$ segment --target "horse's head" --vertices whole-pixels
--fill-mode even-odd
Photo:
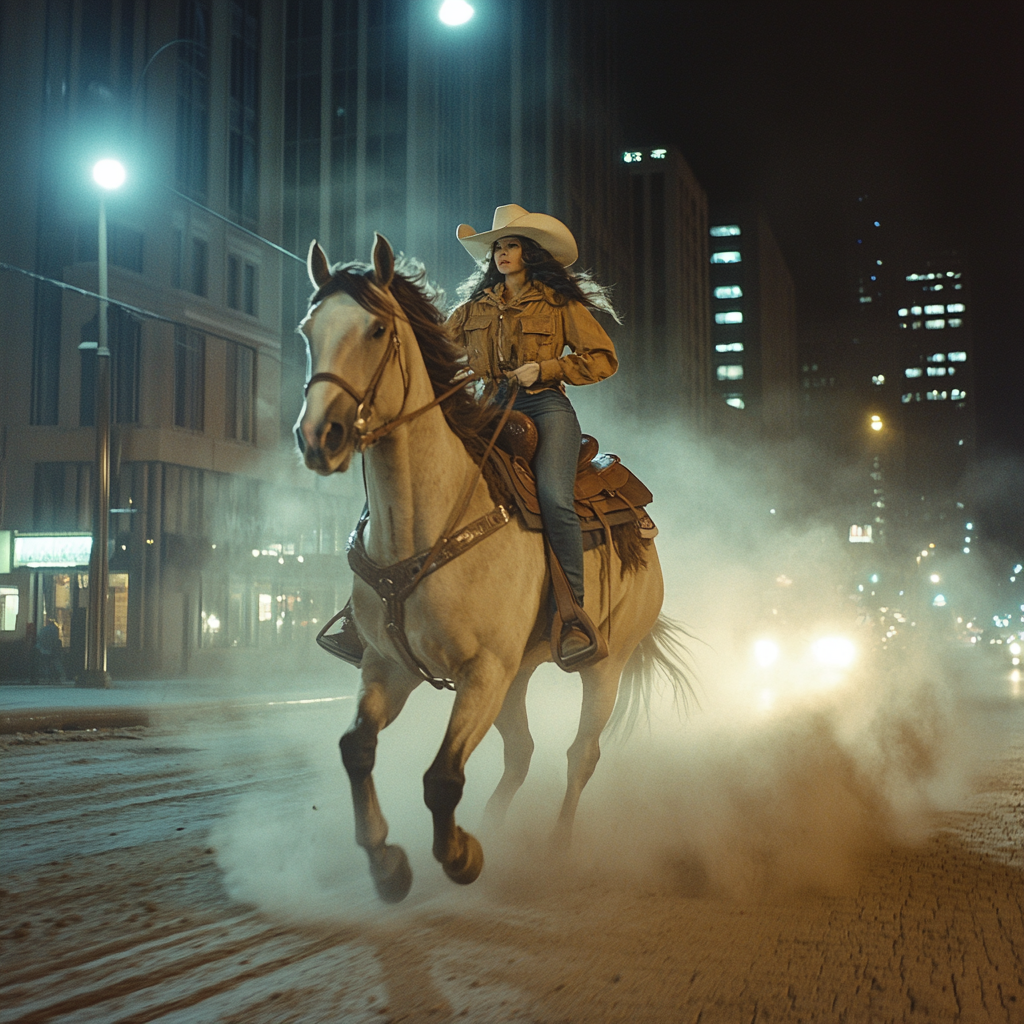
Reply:
[[[332,274],[326,254],[316,241],[311,244],[306,265],[315,290],[310,309],[297,330],[306,339],[310,372],[303,409],[293,431],[307,467],[322,475],[347,471],[354,450],[362,447],[371,422],[379,424],[399,416],[405,400],[405,385],[403,372],[386,372],[393,361],[400,368],[399,333],[412,332],[389,288],[395,275],[395,258],[388,240],[378,233],[375,238],[372,269],[364,273],[343,267]]]

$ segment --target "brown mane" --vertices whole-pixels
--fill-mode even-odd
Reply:
[[[456,375],[467,368],[464,354],[452,340],[445,328],[445,318],[437,306],[444,293],[429,284],[423,264],[404,256],[398,256],[390,291],[406,315],[415,335],[435,396],[450,388]],[[468,390],[462,389],[441,403],[441,409],[450,428],[459,438],[474,461],[479,465],[503,409],[486,401],[478,401]],[[312,294],[310,306],[339,291],[345,292],[366,311],[386,318],[392,314],[373,285],[373,268],[362,262],[350,262],[333,267],[331,279]],[[507,501],[511,498],[497,472],[489,464],[484,466],[484,475],[495,501]]]

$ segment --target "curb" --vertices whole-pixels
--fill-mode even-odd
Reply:
[[[151,712],[143,708],[136,709],[111,707],[86,709],[66,708],[0,712],[0,735],[41,732],[49,730],[80,731],[103,728],[125,728],[151,725]]]

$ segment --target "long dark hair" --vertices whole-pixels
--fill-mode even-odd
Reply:
[[[611,301],[610,288],[601,285],[586,271],[571,273],[564,267],[545,249],[529,237],[509,235],[504,237],[516,237],[520,243],[528,280],[538,281],[553,290],[563,300],[558,305],[564,305],[571,301],[577,301],[589,309],[610,314],[617,323],[622,323]],[[456,289],[462,302],[471,302],[482,298],[485,292],[504,280],[504,276],[493,261],[493,246],[487,259],[477,261],[477,270]]]

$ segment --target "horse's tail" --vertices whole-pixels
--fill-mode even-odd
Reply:
[[[681,707],[683,713],[688,713],[691,702],[698,704],[693,684],[695,676],[691,653],[684,640],[694,638],[685,628],[662,614],[651,630],[639,643],[630,657],[621,675],[617,699],[607,727],[607,734],[623,740],[629,736],[643,711],[649,725],[656,680],[661,676],[670,685],[677,710]]]

